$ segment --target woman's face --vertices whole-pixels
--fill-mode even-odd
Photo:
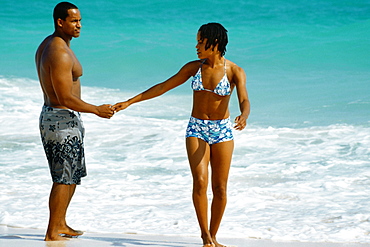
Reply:
[[[209,57],[211,55],[215,54],[215,51],[213,51],[213,46],[212,46],[207,49],[205,48],[207,43],[207,38],[204,38],[202,41],[201,36],[199,31],[197,34],[196,40],[197,38],[197,46],[196,44],[197,54],[199,59],[205,59]],[[216,50],[215,48],[214,50]]]

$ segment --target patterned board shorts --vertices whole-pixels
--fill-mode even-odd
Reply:
[[[210,145],[233,140],[232,125],[230,118],[219,120],[207,120],[199,119],[191,117],[188,125],[186,131],[186,137],[195,137],[200,139],[206,142]]]
[[[83,123],[80,117],[80,113],[70,110],[43,106],[40,116],[39,123],[41,138],[46,156],[47,158],[53,182],[70,185],[71,184],[80,184],[81,178],[87,175],[86,170],[84,152],[84,145],[83,141],[84,135],[84,128]]]

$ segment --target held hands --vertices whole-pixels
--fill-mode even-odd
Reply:
[[[97,114],[99,117],[106,118],[110,119],[114,114],[115,113],[115,109],[111,106],[113,105],[108,104],[104,104],[104,105],[97,106],[98,113]]]
[[[97,114],[99,117],[111,119],[110,118],[117,112],[125,109],[130,105],[127,100],[126,102],[119,102],[112,106],[111,104],[105,104],[98,106],[97,107]]]
[[[124,101],[126,102],[120,102],[115,104],[113,107],[116,113],[117,112],[118,112],[127,108],[127,107],[131,104],[127,102],[129,101]]]
[[[235,118],[235,124],[234,128],[237,130],[239,130],[239,131],[244,129],[246,127],[247,123],[246,118],[245,118],[241,115]]]

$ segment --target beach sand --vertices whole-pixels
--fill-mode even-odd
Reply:
[[[112,234],[85,232],[82,236],[65,241],[47,242],[43,241],[45,230],[39,229],[16,228],[5,226],[0,226],[0,246],[3,247],[84,247],[97,247],[120,246],[131,247],[135,246],[174,247],[198,247],[202,246],[199,237],[193,236],[156,235],[148,235],[123,233],[121,234],[116,233]],[[291,242],[285,242],[243,238],[223,238],[219,237],[219,242],[229,246],[248,247],[370,247],[370,244],[352,243],[331,243]]]

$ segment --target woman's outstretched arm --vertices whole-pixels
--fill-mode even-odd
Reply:
[[[157,97],[184,83],[192,76],[194,75],[198,66],[199,62],[198,61],[194,61],[188,63],[181,68],[177,73],[165,81],[161,83],[155,85],[143,92],[126,101],[116,103],[113,107],[116,112],[120,111],[125,109],[132,104]]]

